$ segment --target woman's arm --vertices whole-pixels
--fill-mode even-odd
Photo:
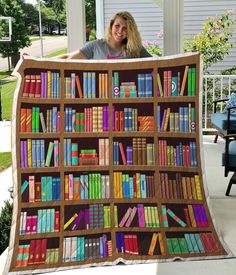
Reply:
[[[83,53],[79,50],[66,54],[61,55],[56,58],[63,59],[86,59],[86,58]]]

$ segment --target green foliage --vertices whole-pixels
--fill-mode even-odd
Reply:
[[[161,50],[158,42],[156,41],[144,41],[143,46],[144,44],[145,49],[151,54],[154,56],[162,56],[162,50]]]
[[[11,157],[11,152],[0,152],[0,172],[1,172],[11,166],[12,162]]]
[[[8,202],[10,201],[5,201],[5,205],[4,206],[1,210],[0,215],[0,254],[7,248],[9,241],[10,231],[12,216],[12,209],[13,211],[12,203]]]
[[[89,41],[97,39],[96,38],[96,30],[94,29],[92,29],[89,36]]]
[[[185,39],[184,51],[197,51],[203,54],[204,69],[206,72],[209,67],[218,62],[223,60],[225,56],[229,54],[229,50],[234,46],[230,40],[235,30],[234,24],[236,20],[235,16],[232,11],[227,11],[222,14],[213,17],[209,17],[206,22],[202,26],[202,31],[195,36],[191,39]]]
[[[3,58],[14,55],[15,54],[19,52],[19,50],[30,45],[30,40],[28,34],[29,29],[27,25],[25,23],[25,15],[22,7],[24,3],[20,0],[0,0],[0,13],[3,17],[4,16],[12,17],[12,41],[10,42],[0,43],[0,54],[1,54]]]
[[[87,0],[85,1],[86,21],[86,26],[92,30],[92,29],[96,29],[96,13],[95,0]]]
[[[11,120],[12,110],[12,105],[13,97],[16,85],[16,81],[12,81],[2,84],[1,89],[1,94],[2,112],[2,116],[3,120]]]
[[[30,32],[37,26],[39,25],[39,16],[38,11],[34,5],[27,3],[23,3],[22,7],[25,15],[24,22],[25,20],[25,25],[30,27]]]

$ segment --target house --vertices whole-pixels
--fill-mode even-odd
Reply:
[[[97,16],[99,16],[99,24],[97,24],[97,32],[102,37],[105,29],[109,22],[111,17],[118,11],[122,10],[126,10],[132,13],[135,18],[142,36],[143,40],[157,40],[160,44],[161,48],[163,48],[163,40],[156,35],[163,29],[163,11],[161,7],[161,1],[147,0],[128,1],[122,0],[118,1],[114,0],[100,0],[96,2],[96,8]],[[224,0],[214,0],[210,1],[202,0],[197,1],[191,0],[184,0],[184,31],[185,37],[190,37],[200,32],[202,23],[210,16],[223,13],[225,10],[234,9],[236,10],[236,1],[232,0],[222,1]],[[223,62],[218,63],[211,68],[211,71],[215,73],[235,66],[236,54],[236,32],[232,39],[234,46],[230,51],[230,55],[225,58]]]

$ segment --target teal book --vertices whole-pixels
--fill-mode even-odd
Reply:
[[[194,236],[194,234],[189,234],[191,242],[192,242],[193,248],[195,253],[200,253],[200,251],[197,244],[196,240]]]
[[[28,187],[29,183],[26,179],[21,186],[21,194],[23,194],[27,187]]]
[[[88,175],[84,175],[84,187],[85,199],[88,199],[88,186],[89,182]]]
[[[43,212],[45,210],[46,212],[46,231],[44,232],[51,232],[51,209],[44,209],[43,208]]]
[[[55,209],[51,208],[53,209],[49,209],[50,211],[50,231],[48,232],[54,232],[55,230]]]
[[[184,237],[186,241],[188,248],[189,252],[191,253],[195,253],[193,245],[191,241],[190,236],[192,234],[186,234],[188,233],[184,234]]]
[[[41,179],[41,200],[42,202],[47,201],[47,178],[46,176],[42,176]]]
[[[43,212],[42,211],[44,210],[40,209],[38,211],[37,228],[37,233],[40,233],[38,234],[42,233],[42,216]]]
[[[171,96],[178,96],[178,77],[177,76],[173,76],[172,79],[172,87]]]
[[[45,200],[50,201],[52,201],[52,177],[50,176],[48,177],[47,178],[47,183],[46,187],[47,185],[46,192],[46,197],[47,199]]]
[[[205,249],[203,245],[199,234],[194,234],[195,239],[197,243],[197,245],[201,253],[205,253]]]
[[[82,262],[85,258],[85,239],[86,238],[82,237],[80,239],[80,256]]]
[[[129,187],[130,193],[129,191],[130,197],[130,198],[134,198],[134,186],[133,177],[129,177]]]
[[[42,209],[42,214],[41,229],[42,229],[41,233],[45,233],[46,232],[47,224],[47,209]]]

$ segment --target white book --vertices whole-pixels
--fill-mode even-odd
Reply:
[[[72,237],[71,240],[71,257],[70,261],[76,261],[77,259],[77,237]]]
[[[106,198],[110,198],[110,188],[109,179],[109,175],[106,175],[105,177],[105,181],[106,189],[105,187],[106,193],[105,199]]]
[[[105,165],[109,165],[109,139],[105,139],[105,151],[104,153],[105,157]]]
[[[73,200],[73,193],[74,185],[73,174],[69,174],[69,200]]]

